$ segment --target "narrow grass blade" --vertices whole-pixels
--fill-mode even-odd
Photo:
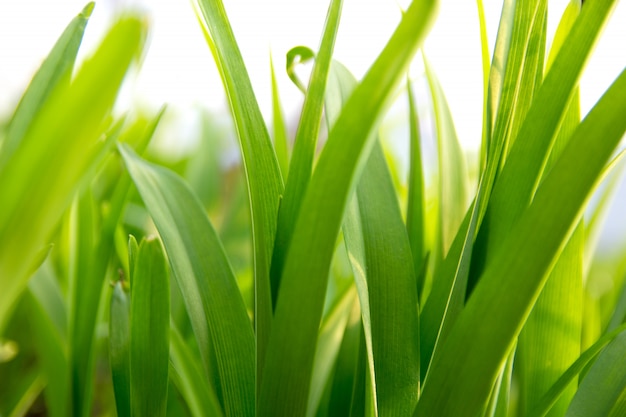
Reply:
[[[225,255],[223,247],[199,201],[182,180],[170,171],[142,161],[128,146],[121,144],[119,149],[129,172],[162,238],[174,276],[183,295],[207,375],[210,376],[210,348],[215,350],[226,416],[245,416],[254,414],[255,395],[254,386],[255,365],[254,358],[254,334],[230,265]]]
[[[331,0],[322,37],[321,43],[306,92],[300,121],[297,129],[289,175],[285,188],[284,198],[281,203],[278,220],[278,227],[271,266],[272,297],[275,304],[280,286],[280,279],[286,254],[286,249],[292,236],[295,224],[302,201],[310,180],[322,117],[326,87],[336,36],[339,26],[343,0]]]
[[[286,124],[280,99],[274,65],[270,55],[270,65],[272,92],[272,104],[273,126],[273,131],[274,147],[281,172],[283,181],[287,180],[289,169],[289,162],[290,158]]]
[[[439,195],[438,194],[439,214],[439,241],[434,256],[443,259],[449,250],[466,213],[468,207],[469,183],[464,154],[459,143],[448,104],[440,84],[432,68],[424,55],[424,63],[432,99],[435,121],[437,142]]]
[[[216,394],[207,382],[206,378],[201,371],[202,367],[199,360],[192,353],[188,347],[177,329],[173,325],[170,328],[170,378],[187,404],[191,413],[192,417],[202,417],[207,415],[217,417],[222,417],[224,414],[222,410]]]
[[[609,416],[612,408],[619,399],[621,394],[626,388],[626,366],[615,366],[622,363],[626,353],[626,333],[622,333],[613,340],[601,353],[581,383],[564,417],[600,417]]]
[[[626,107],[626,97],[623,93],[626,83],[626,71],[619,76],[576,130],[557,161],[544,179],[531,204],[511,231],[487,268],[442,348],[434,357],[415,415],[420,416],[437,415],[443,417],[478,413],[487,398],[502,364],[545,282],[546,274],[569,234],[573,231],[588,198],[600,178],[604,167],[626,130],[626,120],[622,117]]]
[[[44,388],[46,383],[44,374],[34,374],[30,382],[25,388],[16,404],[14,404],[13,408],[9,410],[8,415],[10,417],[24,417]]]
[[[120,417],[131,417],[130,368],[130,300],[123,287],[123,283],[119,280],[114,286],[111,297],[109,331],[109,350],[111,370],[117,415]]]
[[[113,26],[94,55],[83,65],[68,88],[59,86],[52,91],[45,105],[32,121],[26,134],[9,160],[0,172],[0,187],[2,191],[4,204],[0,214],[0,260],[0,284],[4,290],[0,293],[0,324],[11,307],[16,297],[26,284],[26,275],[36,254],[44,244],[80,185],[86,183],[94,173],[94,166],[103,156],[109,142],[98,140],[102,133],[102,124],[112,107],[125,74],[141,50],[146,27],[138,17],[124,17]]]
[[[481,47],[481,52],[483,76],[483,120],[480,163],[480,171],[484,170],[487,162],[487,153],[489,140],[491,136],[491,131],[492,125],[489,104],[489,81],[491,68],[489,46],[489,42],[487,32],[487,27],[483,2],[482,0],[477,0],[477,8],[479,24]]]
[[[269,343],[259,403],[259,414],[279,417],[305,414],[318,329],[323,309],[324,296],[334,245],[338,235],[345,209],[374,140],[372,130],[390,101],[392,93],[404,77],[407,66],[429,29],[438,1],[413,1],[404,14],[401,22],[387,45],[350,98],[330,133],[304,197],[286,257],[281,280],[281,287],[275,311],[274,324]],[[307,280],[300,279],[304,270]]]
[[[406,226],[411,248],[417,285],[418,295],[421,296],[424,284],[424,275],[423,271],[425,254],[425,228],[425,190],[424,171],[421,146],[420,128],[417,109],[417,105],[414,95],[412,82],[407,78],[407,90],[409,106],[410,161],[408,185],[408,196],[406,222]]]
[[[280,170],[268,131],[257,103],[242,56],[239,50],[223,4],[222,0],[194,0],[210,37],[211,48],[222,77],[234,118],[242,151],[250,200],[253,233],[255,280],[255,314],[257,365],[257,373],[260,380],[267,342],[270,333],[273,307],[271,296],[270,271],[271,260],[277,226],[277,217],[283,186]]]
[[[170,292],[168,268],[160,241],[154,237],[143,240],[140,245],[132,276],[133,282],[130,305],[130,387],[131,415],[138,417],[149,416],[164,417],[166,412],[168,380],[169,340]]]
[[[86,26],[94,7],[94,3],[90,2],[68,25],[34,76],[16,108],[7,128],[5,137],[0,148],[0,172],[20,144],[30,125],[50,95],[55,88],[67,88]]]

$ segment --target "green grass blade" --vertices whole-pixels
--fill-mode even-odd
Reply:
[[[543,83],[534,96],[533,102],[521,127],[517,136],[523,140],[514,140],[505,165],[494,187],[489,203],[489,210],[493,215],[487,214],[485,221],[489,231],[486,235],[486,247],[498,247],[508,234],[511,226],[528,205],[538,184],[563,115],[574,92],[583,67],[602,28],[614,4],[614,0],[596,1],[587,3],[574,23],[565,43],[561,47],[546,76]]]
[[[215,349],[226,416],[245,416],[254,414],[255,395],[254,386],[255,365],[254,358],[254,334],[230,265],[225,255],[223,247],[199,201],[182,180],[170,171],[143,161],[126,144],[118,146],[128,170],[152,217],[162,239],[175,277],[183,295],[207,375],[209,375],[210,349]]]
[[[111,297],[109,331],[109,354],[116,408],[118,417],[131,417],[130,370],[130,300],[123,287],[123,283],[119,281],[114,286]]]
[[[304,198],[287,254],[281,280],[281,287],[275,312],[274,325],[269,343],[259,404],[261,415],[284,416],[301,415],[305,413],[318,328],[322,313],[327,279],[334,247],[347,203],[368,155],[367,149],[373,145],[374,139],[371,131],[389,103],[393,92],[405,75],[405,70],[428,30],[438,2],[434,1],[414,1],[404,14],[401,22],[387,45],[350,98],[330,133],[328,141],[320,157]],[[306,271],[307,279],[301,280],[302,271]]]
[[[224,415],[216,394],[207,382],[206,377],[201,373],[202,366],[186,344],[179,332],[175,327],[171,326],[170,330],[170,359],[171,363],[170,372],[170,378],[179,391],[180,395],[184,398],[191,413],[192,417],[202,417],[207,415],[211,416],[220,417]]]
[[[598,355],[604,348],[622,332],[626,329],[626,325],[623,325],[605,334],[586,350],[579,357],[561,376],[544,395],[534,408],[524,415],[527,417],[543,417],[549,412],[551,408],[558,400],[564,391],[575,379]]]
[[[413,83],[407,78],[407,89],[409,106],[410,150],[410,161],[408,185],[408,195],[406,225],[412,253],[415,274],[417,281],[418,294],[421,296],[424,284],[424,275],[423,271],[425,254],[425,238],[424,234],[425,222],[425,187],[424,176],[418,114],[413,89]]]
[[[278,220],[278,227],[274,249],[271,274],[272,284],[272,297],[275,304],[280,284],[280,279],[286,254],[286,249],[289,245],[303,197],[310,181],[322,117],[326,87],[336,36],[339,26],[343,0],[332,0],[330,3],[320,46],[306,92],[300,122],[297,129],[289,175],[285,187],[284,197],[281,203]]]
[[[358,287],[362,306],[366,297],[370,312],[369,317],[363,316],[364,327],[370,327],[374,369],[375,397],[379,416],[408,416],[416,405],[420,386],[419,329],[416,283],[408,237],[401,216],[391,179],[380,144],[376,142],[357,188],[355,210],[349,210],[347,215],[357,215],[358,228],[348,226],[354,222],[346,222],[344,226],[344,236],[356,276],[362,274],[361,280],[367,280]],[[356,241],[361,248],[358,252],[351,250]]]
[[[439,211],[439,241],[433,256],[443,258],[449,250],[466,213],[468,207],[469,183],[464,154],[460,146],[449,108],[440,84],[431,66],[424,56],[426,75],[428,80],[433,104],[437,140],[439,193],[438,197]]]
[[[102,124],[112,107],[123,79],[130,65],[141,50],[146,28],[144,22],[135,17],[127,17],[118,21],[109,32],[94,55],[86,61],[68,88],[56,88],[31,123],[26,135],[0,173],[0,187],[2,191],[4,204],[0,213],[0,259],[0,284],[3,289],[0,295],[0,324],[11,307],[16,297],[26,284],[25,278],[37,253],[44,244],[80,185],[86,183],[94,171],[93,167],[102,157],[109,142],[98,140],[102,133]]]
[[[150,416],[165,417],[167,403],[169,344],[170,289],[168,268],[160,241],[156,238],[147,238],[140,243],[132,276],[133,283],[130,304],[130,387],[131,415],[137,417]]]
[[[272,306],[270,276],[271,260],[277,226],[277,216],[283,185],[279,166],[268,131],[257,103],[248,74],[225,11],[222,0],[195,0],[209,34],[215,59],[220,70],[234,118],[242,151],[250,200],[253,235],[255,278],[255,315],[257,363],[257,372],[260,379],[267,341],[270,333],[272,317]]]
[[[78,50],[82,40],[86,26],[94,7],[94,3],[90,2],[68,25],[34,76],[18,105],[7,128],[5,137],[0,148],[0,171],[18,147],[35,116],[40,110],[52,91],[59,85],[65,87],[69,85],[71,73],[75,63]]]
[[[289,160],[290,160],[288,139],[287,134],[287,129],[279,94],[277,81],[273,61],[270,55],[270,65],[272,92],[273,133],[274,145],[276,155],[281,172],[283,181],[287,180],[289,169]]]
[[[622,117],[626,108],[626,71],[619,76],[576,130],[559,158],[542,182],[532,203],[509,234],[487,268],[442,348],[434,357],[415,415],[420,416],[438,415],[442,417],[472,414],[479,412],[487,398],[500,369],[546,279],[546,274],[567,237],[573,230],[588,198],[600,178],[604,167],[626,130],[626,120]],[[507,275],[506,281],[500,278]]]
[[[564,417],[600,417],[609,416],[611,410],[626,387],[626,367],[615,365],[623,363],[623,359],[626,355],[626,334],[622,333],[613,340],[601,353],[581,383]]]

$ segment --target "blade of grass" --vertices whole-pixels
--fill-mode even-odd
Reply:
[[[423,271],[425,254],[424,246],[425,210],[425,194],[424,171],[422,160],[422,156],[418,114],[413,89],[413,83],[407,78],[407,88],[409,107],[410,152],[406,225],[408,235],[414,264],[414,270],[417,281],[417,286],[418,296],[421,297],[424,285],[424,275]]]
[[[271,296],[270,269],[277,225],[277,217],[283,186],[280,170],[267,128],[265,124],[252,88],[245,65],[226,14],[222,0],[194,0],[198,13],[209,34],[208,41],[221,74],[234,118],[241,148],[249,194],[253,232],[255,280],[255,310],[257,379],[260,379],[265,356],[266,346],[271,327],[273,305]]]
[[[69,24],[59,38],[31,81],[26,91],[22,97],[7,127],[5,137],[0,147],[0,171],[1,171],[20,144],[30,125],[52,92],[56,88],[65,88],[69,86],[71,73],[75,63],[78,50],[82,40],[86,26],[94,7],[94,3],[90,2],[84,8]]]
[[[350,98],[330,133],[306,192],[286,257],[281,280],[281,288],[275,311],[274,326],[270,337],[258,410],[262,415],[283,416],[301,415],[305,413],[318,328],[323,308],[324,295],[334,244],[338,235],[346,205],[368,155],[367,149],[373,145],[374,137],[370,132],[389,103],[393,92],[405,75],[405,70],[428,30],[438,3],[434,1],[414,1],[404,14],[402,20],[387,45]],[[301,279],[303,271],[307,274],[307,280]]]
[[[286,253],[286,249],[292,236],[295,224],[302,201],[310,180],[322,116],[326,86],[337,32],[339,25],[343,0],[332,0],[329,5],[324,29],[320,46],[306,92],[300,121],[297,129],[289,175],[285,188],[284,198],[281,203],[278,219],[278,226],[272,261],[271,277],[272,283],[272,298],[275,305],[278,294]]]
[[[224,415],[216,394],[206,381],[206,377],[201,373],[202,366],[186,344],[177,328],[171,325],[170,330],[170,378],[187,404],[193,417],[202,417],[207,415],[211,416],[220,417]]]
[[[215,350],[226,416],[245,416],[254,414],[255,395],[254,386],[255,365],[254,358],[254,334],[230,265],[225,255],[223,247],[198,199],[181,179],[170,171],[141,160],[128,146],[121,144],[119,149],[128,170],[162,238],[172,270],[185,301],[207,376],[210,377],[210,348]]]
[[[143,240],[139,246],[132,278],[132,287],[130,307],[130,395],[131,415],[138,417],[149,416],[164,417],[166,413],[168,380],[169,341],[170,289],[168,268],[160,241],[154,237]]]
[[[415,412],[416,416],[438,415],[443,417],[477,413],[486,400],[500,368],[545,282],[546,274],[582,212],[584,205],[626,129],[626,120],[622,116],[626,108],[626,95],[622,94],[626,86],[626,70],[611,86],[577,129],[555,164],[546,176],[538,190],[533,201],[512,230],[487,268],[442,348],[434,357],[430,374]]]
[[[481,47],[481,52],[483,76],[483,119],[480,162],[480,172],[484,171],[487,161],[487,154],[489,139],[491,136],[492,121],[491,120],[490,110],[489,89],[490,85],[489,81],[491,68],[488,37],[487,32],[487,26],[483,2],[482,0],[477,0],[477,9],[479,24]]]

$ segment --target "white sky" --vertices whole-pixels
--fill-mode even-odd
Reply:
[[[115,10],[133,4],[148,9],[152,24],[150,46],[141,72],[130,95],[134,100],[156,108],[165,103],[184,108],[199,103],[215,109],[224,108],[225,98],[218,76],[189,1],[159,0],[99,0],[96,5],[83,42],[82,55],[94,47]],[[284,55],[291,47],[302,44],[317,49],[328,1],[309,0],[224,0],[258,98],[265,115],[269,116],[270,95],[268,55],[271,49],[280,79],[280,87],[287,114],[302,97],[284,74]],[[437,22],[426,43],[425,50],[440,79],[452,110],[460,140],[468,147],[477,148],[481,129],[482,95],[480,49],[476,3],[472,0],[442,0]],[[34,72],[68,22],[85,5],[85,0],[0,0],[0,114],[7,115]],[[407,0],[346,0],[334,56],[345,64],[359,77],[363,75],[384,45],[400,17],[399,7],[408,4]],[[626,65],[626,6],[621,2],[616,8],[589,64],[581,84],[582,108],[585,113]],[[502,0],[484,0],[490,41],[494,43]],[[549,17],[549,37],[553,33],[568,0],[551,0]]]

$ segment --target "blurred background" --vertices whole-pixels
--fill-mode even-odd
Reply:
[[[152,23],[149,44],[141,70],[130,79],[119,100],[118,109],[120,113],[129,108],[140,108],[154,112],[165,103],[169,104],[165,119],[158,133],[155,146],[171,159],[182,158],[198,146],[198,138],[208,114],[212,123],[232,133],[226,101],[218,74],[189,1],[157,0],[99,0],[89,22],[79,57],[87,57],[115,15],[129,8],[141,9]],[[293,47],[301,44],[317,50],[328,2],[314,0],[223,0],[246,64],[260,105],[266,120],[271,120],[270,53],[276,66],[280,93],[292,137],[297,124],[302,95],[285,74],[285,53]],[[425,44],[425,53],[439,77],[450,106],[460,142],[467,151],[470,164],[475,160],[480,142],[482,119],[482,71],[477,7],[475,1],[443,0],[437,21]],[[7,120],[30,79],[67,23],[84,5],[84,0],[1,0],[0,5],[0,120]],[[335,58],[343,63],[359,78],[365,73],[393,31],[408,0],[345,0],[342,20],[335,49]],[[616,7],[581,80],[581,108],[583,117],[626,64],[626,5],[622,2]],[[404,168],[407,143],[405,98],[400,96],[382,126],[389,151],[397,155],[400,171]],[[623,247],[626,241],[626,187],[622,185],[600,241],[600,246],[606,253]],[[489,42],[493,50],[502,1],[484,0]],[[239,152],[236,141],[231,138],[220,144],[220,165],[227,166],[237,164]],[[548,45],[554,32],[568,0],[551,0],[549,4]],[[423,67],[419,56],[410,70],[419,92]]]

